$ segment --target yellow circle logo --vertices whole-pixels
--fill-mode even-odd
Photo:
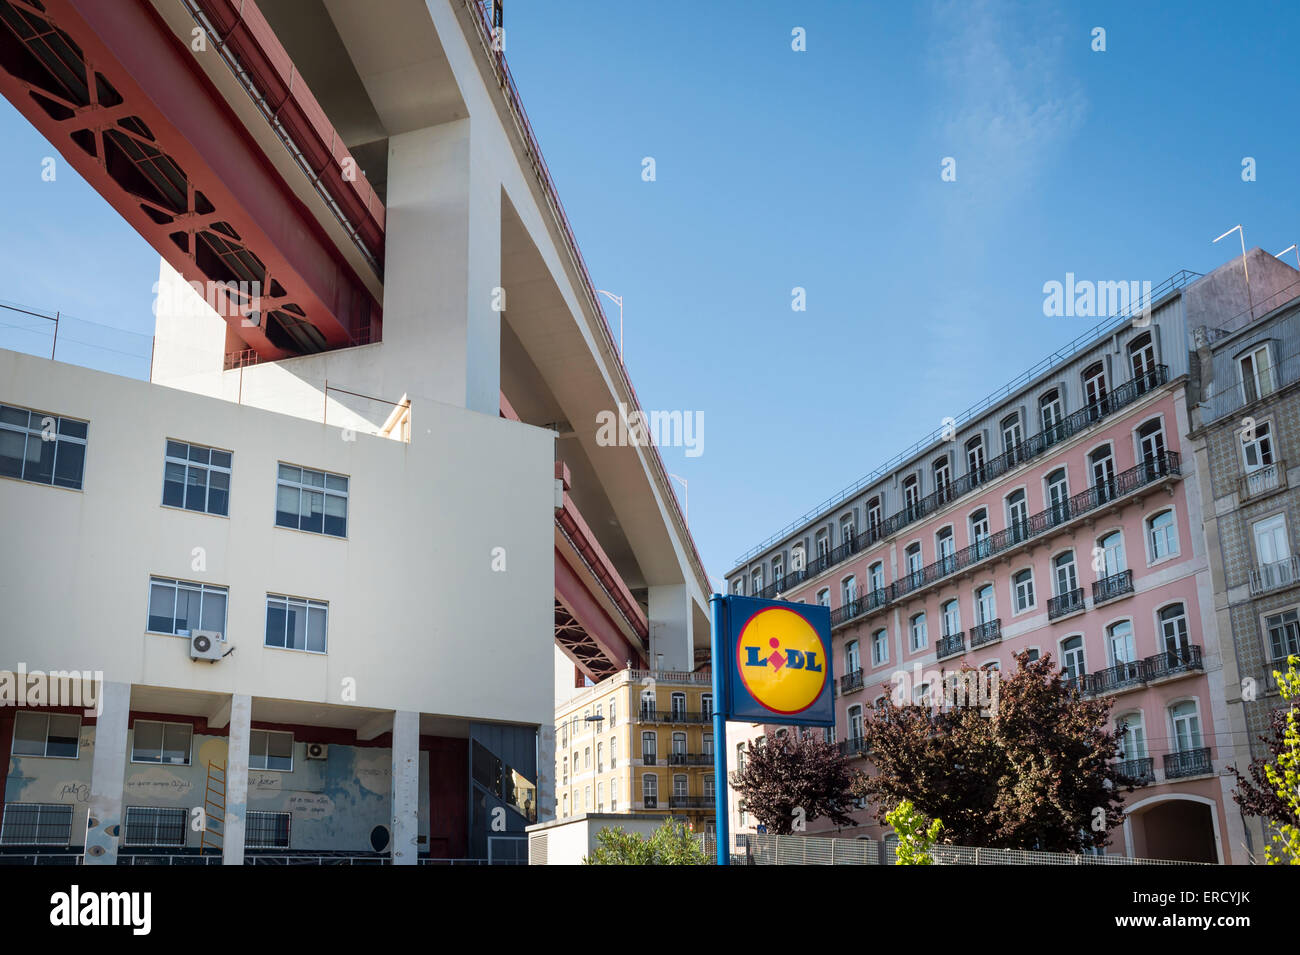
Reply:
[[[759,704],[779,714],[794,715],[812,706],[821,695],[826,683],[826,649],[816,630],[803,616],[788,609],[773,607],[755,613],[742,628],[737,642],[736,662],[744,687]]]

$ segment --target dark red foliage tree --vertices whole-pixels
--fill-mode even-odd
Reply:
[[[839,825],[850,825],[854,822],[848,814],[854,800],[851,794],[857,774],[835,745],[816,737],[801,738],[795,732],[783,735],[767,737],[763,744],[751,747],[746,756],[742,770],[731,774],[731,783],[756,819],[773,834],[790,834],[801,823],[824,817]]]

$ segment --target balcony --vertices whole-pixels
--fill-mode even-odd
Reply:
[[[682,710],[673,710],[666,713],[660,713],[658,721],[663,723],[674,724],[706,724],[712,720],[712,712],[690,712]]]
[[[1161,455],[1147,459],[1110,480],[1089,488],[1026,519],[918,570],[910,571],[882,591],[886,599],[869,603],[860,600],[832,616],[832,627],[840,626],[878,606],[883,606],[994,556],[1023,546],[1033,540],[1102,507],[1114,506],[1128,495],[1147,487],[1169,481],[1181,475],[1181,455],[1168,450]],[[1133,589],[1129,574],[1129,593]],[[1094,584],[1094,600],[1098,590]],[[1108,586],[1118,586],[1116,581]]]
[[[1125,570],[1094,582],[1092,586],[1094,607],[1134,592],[1133,575],[1131,570]]]
[[[1083,692],[1091,697],[1118,693],[1146,685],[1146,669],[1143,661],[1122,662],[1109,668],[1086,675],[1083,679]]]
[[[1210,754],[1210,749],[1207,747],[1166,754],[1164,758],[1164,769],[1166,779],[1179,779],[1211,774],[1213,770]]]
[[[946,634],[941,637],[936,648],[936,659],[942,659],[963,653],[965,649],[965,631],[952,634]]]
[[[970,630],[970,646],[972,650],[978,647],[996,642],[1001,639],[1000,618],[979,624]]]
[[[867,752],[867,746],[865,738],[860,736],[855,736],[842,741],[838,745],[839,752],[843,755],[851,757],[856,756],[864,756]]]
[[[1054,620],[1084,610],[1085,606],[1084,589],[1078,588],[1050,599],[1048,603],[1048,612],[1049,620]]]
[[[1276,491],[1284,490],[1287,486],[1285,461],[1277,461],[1244,474],[1240,479],[1239,494],[1240,502],[1244,503],[1270,494]]]
[[[714,797],[703,796],[672,795],[669,799],[669,809],[714,809],[716,804]]]
[[[713,754],[673,753],[668,756],[667,766],[686,766],[691,767],[712,766],[714,762]]]
[[[864,672],[860,667],[848,673],[844,674],[841,678],[840,686],[841,694],[845,694],[861,690],[864,686]]]
[[[1132,785],[1137,786],[1149,785],[1155,782],[1153,757],[1144,757],[1118,761],[1116,765],[1117,773]]]
[[[1256,596],[1293,585],[1300,579],[1300,558],[1293,555],[1279,561],[1259,565],[1250,573],[1250,594]]]
[[[657,765],[657,753],[642,753],[642,764],[645,766],[652,766]]]
[[[1144,659],[1146,678],[1149,684],[1168,681],[1203,671],[1202,648],[1198,645],[1190,645],[1166,651]]]

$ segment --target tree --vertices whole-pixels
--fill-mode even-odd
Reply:
[[[1294,708],[1294,704],[1289,708],[1279,708],[1270,713],[1270,733],[1257,738],[1266,746],[1268,756],[1253,759],[1247,767],[1248,776],[1242,774],[1234,765],[1227,768],[1236,777],[1237,785],[1232,797],[1245,814],[1262,817],[1272,823],[1300,826],[1300,813],[1274,790],[1265,773],[1265,767],[1275,763],[1288,749],[1286,733]]]
[[[597,834],[597,847],[590,856],[584,858],[583,865],[706,865],[709,861],[700,843],[681,821],[670,818],[647,838],[638,833],[628,833],[624,829],[605,827]]]
[[[1016,655],[1017,669],[1010,677],[999,679],[996,703],[985,716],[977,706],[945,704],[934,708],[896,704],[889,693],[868,717],[863,733],[877,772],[860,780],[856,793],[875,801],[880,821],[906,799],[927,817],[943,820],[943,839],[951,844],[1074,852],[1105,845],[1108,831],[1122,822],[1122,795],[1133,787],[1112,762],[1119,754],[1120,740],[1109,728],[1110,700],[1085,700],[1075,684],[1064,679],[1047,654],[1032,662],[1024,652]]]
[[[885,820],[899,836],[896,852],[896,865],[929,865],[934,862],[929,852],[943,828],[940,820],[936,819],[926,825],[926,819],[909,800],[902,800],[893,810],[886,815]]]
[[[818,738],[786,735],[767,738],[764,744],[752,747],[746,758],[743,770],[731,774],[731,783],[756,819],[772,833],[781,834],[803,831],[807,821],[824,817],[839,825],[851,825],[852,790],[857,774],[835,745]]]
[[[1263,763],[1263,775],[1277,801],[1276,832],[1270,835],[1273,844],[1265,847],[1266,862],[1270,865],[1288,864],[1300,866],[1300,827],[1296,821],[1300,814],[1300,722],[1297,717],[1297,702],[1300,698],[1300,673],[1297,669],[1300,658],[1292,654],[1287,660],[1288,668],[1286,673],[1274,672],[1281,696],[1289,703],[1288,707],[1275,713],[1275,717],[1282,713],[1281,744],[1273,755],[1273,761]]]

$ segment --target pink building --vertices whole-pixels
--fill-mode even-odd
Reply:
[[[1139,785],[1127,798],[1125,824],[1113,832],[1106,852],[1144,858],[1246,863],[1242,815],[1231,798],[1232,778],[1223,774],[1232,752],[1212,578],[1202,528],[1202,499],[1195,464],[1187,453],[1190,323],[1205,324],[1206,313],[1230,308],[1238,291],[1229,265],[1201,279],[1184,272],[1159,288],[1151,315],[1111,319],[1021,377],[940,434],[932,436],[747,555],[727,577],[732,592],[825,604],[831,608],[837,689],[835,737],[866,772],[871,762],[862,739],[864,718],[878,699],[895,692],[919,703],[944,669],[1015,669],[1014,653],[1049,654],[1088,696],[1113,698],[1112,719],[1123,740],[1123,772]],[[839,835],[888,838],[865,805]],[[809,834],[836,828],[817,819],[809,822]]]

